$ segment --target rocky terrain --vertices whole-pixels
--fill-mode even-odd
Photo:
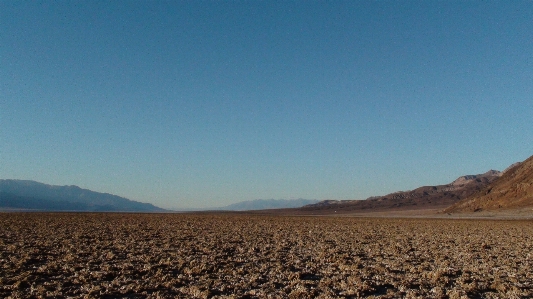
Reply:
[[[240,214],[103,214],[85,213],[73,214],[5,213],[0,216],[0,297],[5,298],[529,298],[533,297],[533,226],[530,221],[483,221],[428,219],[395,219],[332,217],[294,217],[252,216]]]
[[[514,164],[508,169],[505,172],[500,178],[489,185],[468,197],[447,208],[444,212],[453,213],[475,212],[486,211],[501,211],[513,209],[533,209],[533,156],[523,162]]]
[[[502,175],[501,171],[491,170],[483,174],[462,176],[450,183],[445,185],[431,186],[425,186],[413,190],[397,192],[382,196],[377,196],[369,198],[365,200],[349,200],[345,201],[329,200],[306,206],[291,212],[302,214],[345,214],[364,213],[389,212],[395,212],[411,210],[431,210],[435,212],[446,208],[461,200],[466,198],[481,190],[493,182]]]

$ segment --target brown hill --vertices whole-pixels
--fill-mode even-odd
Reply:
[[[307,214],[360,213],[379,212],[440,209],[441,210],[452,205],[461,200],[481,190],[500,177],[501,173],[500,171],[491,170],[483,174],[462,176],[451,183],[445,185],[431,186],[425,186],[409,191],[396,192],[383,196],[372,197],[365,200],[349,200],[345,201],[331,200],[322,201],[315,204],[305,206],[295,210],[299,213]]]
[[[449,213],[456,212],[476,212],[485,210],[490,211],[518,209],[529,207],[533,207],[533,156],[523,162],[514,164],[508,169],[504,173],[501,177],[481,190],[447,208],[445,212]]]

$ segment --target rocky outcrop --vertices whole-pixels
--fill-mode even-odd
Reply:
[[[376,212],[428,209],[443,209],[459,201],[484,188],[502,175],[502,172],[495,170],[490,170],[482,174],[461,176],[451,183],[443,185],[421,187],[413,190],[396,192],[383,196],[378,196],[370,197],[365,200],[351,200],[347,201],[329,200],[306,206],[300,209],[301,212],[314,214]]]
[[[486,210],[498,210],[517,209],[529,207],[533,207],[533,156],[523,162],[514,164],[504,171],[500,178],[479,191],[449,207],[444,211],[449,213],[460,212],[476,212]]]

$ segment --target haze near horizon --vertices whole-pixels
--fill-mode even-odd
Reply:
[[[167,208],[196,208],[222,206],[241,201],[257,199],[360,199],[423,186],[448,183],[461,175],[483,173],[490,169],[500,170],[533,154],[533,131],[530,124],[533,111],[533,3],[529,1],[488,2],[356,1],[317,2],[291,1],[112,1],[59,2],[1,1],[0,6],[0,56],[2,61],[0,111],[0,179],[27,179],[55,185],[76,185],[91,190],[110,193]]]

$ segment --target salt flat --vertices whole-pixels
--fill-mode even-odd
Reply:
[[[445,219],[268,216],[236,214],[215,214],[1,213],[0,218],[0,297],[13,298],[43,297],[76,298],[308,298],[531,298],[533,294],[533,225],[532,221]]]

